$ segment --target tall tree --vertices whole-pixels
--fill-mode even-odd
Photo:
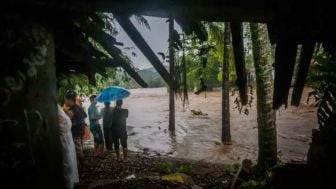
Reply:
[[[175,58],[174,45],[174,40],[173,42],[174,34],[174,19],[168,19],[169,27],[169,72],[172,77],[173,77],[174,73]],[[175,96],[174,88],[170,87],[169,90],[169,131],[175,131],[175,100],[174,96]]]
[[[253,53],[255,70],[256,77],[257,97],[257,105],[258,139],[258,145],[259,149],[258,158],[258,164],[259,168],[263,171],[275,165],[277,161],[277,145],[276,122],[276,116],[272,106],[273,87],[271,46],[269,40],[268,36],[267,27],[265,24],[261,24],[251,23],[250,26]]]
[[[222,77],[223,77],[222,82],[222,141],[225,145],[225,143],[229,143],[231,142],[230,123],[230,109],[229,90],[230,92],[229,83],[229,76],[230,72],[229,71],[230,61],[229,57],[230,53],[230,42],[231,44],[230,35],[230,23],[226,22],[224,27],[224,46],[223,59],[222,72],[223,70]]]
[[[183,96],[183,107],[185,107],[186,101],[188,105],[189,104],[188,97],[188,92],[187,77],[187,73],[186,58],[185,49],[185,45],[184,45],[182,47],[182,76]],[[182,34],[182,38],[183,44],[186,44],[185,43],[185,34]]]

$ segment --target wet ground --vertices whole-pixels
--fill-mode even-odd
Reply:
[[[168,124],[168,94],[166,88],[158,88],[156,89],[137,89],[131,90],[132,95],[124,101],[124,106],[129,109],[129,117],[127,121],[129,138],[129,149],[151,155],[163,155],[200,161],[228,163],[236,163],[246,158],[256,160],[258,151],[256,101],[254,101],[252,107],[249,111],[249,115],[241,114],[235,109],[233,109],[236,96],[231,96],[231,113],[230,117],[231,121],[231,132],[233,144],[228,146],[220,145],[221,131],[221,92],[206,92],[206,99],[204,93],[200,95],[189,94],[189,106],[183,109],[181,100],[176,100],[176,131],[174,136],[167,132]],[[305,159],[311,139],[311,130],[317,127],[316,108],[311,104],[305,104],[308,89],[306,89],[300,107],[291,107],[277,111],[277,122],[278,144],[279,155],[281,160],[286,162],[295,161],[301,161]],[[207,115],[196,116],[192,114],[191,110],[200,110]]]
[[[130,153],[128,162],[117,162],[114,153],[110,152],[105,153],[106,157],[102,158],[93,157],[93,150],[85,150],[85,160],[86,166],[80,170],[80,182],[75,189],[85,189],[89,188],[96,189],[111,188],[116,189],[120,188],[125,189],[155,189],[159,188],[172,189],[187,189],[194,185],[210,189],[227,188],[232,180],[233,176],[236,172],[238,167],[229,165],[197,162],[190,160],[186,161],[182,159],[159,156],[153,157],[143,156],[142,154]],[[183,184],[171,181],[165,181],[161,179],[161,176],[177,173],[176,172],[185,174],[188,176],[184,180]],[[193,186],[192,188],[198,189]]]

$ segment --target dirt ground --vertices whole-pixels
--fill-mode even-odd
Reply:
[[[191,178],[195,185],[197,185],[203,188],[228,188],[228,186],[233,177],[234,170],[238,170],[230,165],[207,163],[168,157],[162,157],[158,156],[154,157],[150,157],[137,153],[130,153],[130,157],[128,162],[117,162],[114,153],[108,151],[105,158],[98,158],[93,156],[93,150],[85,150],[86,166],[80,170],[80,184],[76,186],[77,189],[96,188],[123,188],[127,189],[140,188],[144,188],[148,189],[155,188],[189,188],[188,184],[180,184],[173,182],[160,180],[160,176],[178,172],[184,168],[184,172]]]

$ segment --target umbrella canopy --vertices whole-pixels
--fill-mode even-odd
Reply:
[[[130,94],[131,93],[127,90],[121,87],[120,87],[112,86],[114,87],[110,87],[103,90],[101,92],[96,98],[98,102],[107,102],[120,100],[129,96]]]

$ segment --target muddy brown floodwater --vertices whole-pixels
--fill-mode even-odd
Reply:
[[[230,96],[230,110],[232,145],[220,145],[221,135],[221,92],[206,92],[206,99],[204,93],[199,95],[189,94],[189,106],[183,109],[181,100],[177,99],[175,103],[176,107],[176,130],[175,135],[171,135],[167,130],[168,126],[168,117],[169,113],[168,104],[168,94],[166,88],[157,88],[153,89],[135,89],[131,90],[131,96],[124,101],[124,107],[129,109],[129,117],[127,121],[127,129],[129,136],[129,150],[143,152],[154,155],[164,155],[176,157],[210,162],[233,163],[239,162],[245,158],[256,160],[258,152],[256,100],[253,103],[248,115],[241,114],[235,109],[233,109],[236,96]],[[316,109],[313,104],[307,104],[305,103],[309,89],[305,89],[300,107],[289,107],[276,112],[279,157],[283,162],[297,161],[301,161],[305,159],[311,140],[312,129],[317,127],[317,122]],[[208,115],[197,116],[192,114],[192,109],[199,110]]]

